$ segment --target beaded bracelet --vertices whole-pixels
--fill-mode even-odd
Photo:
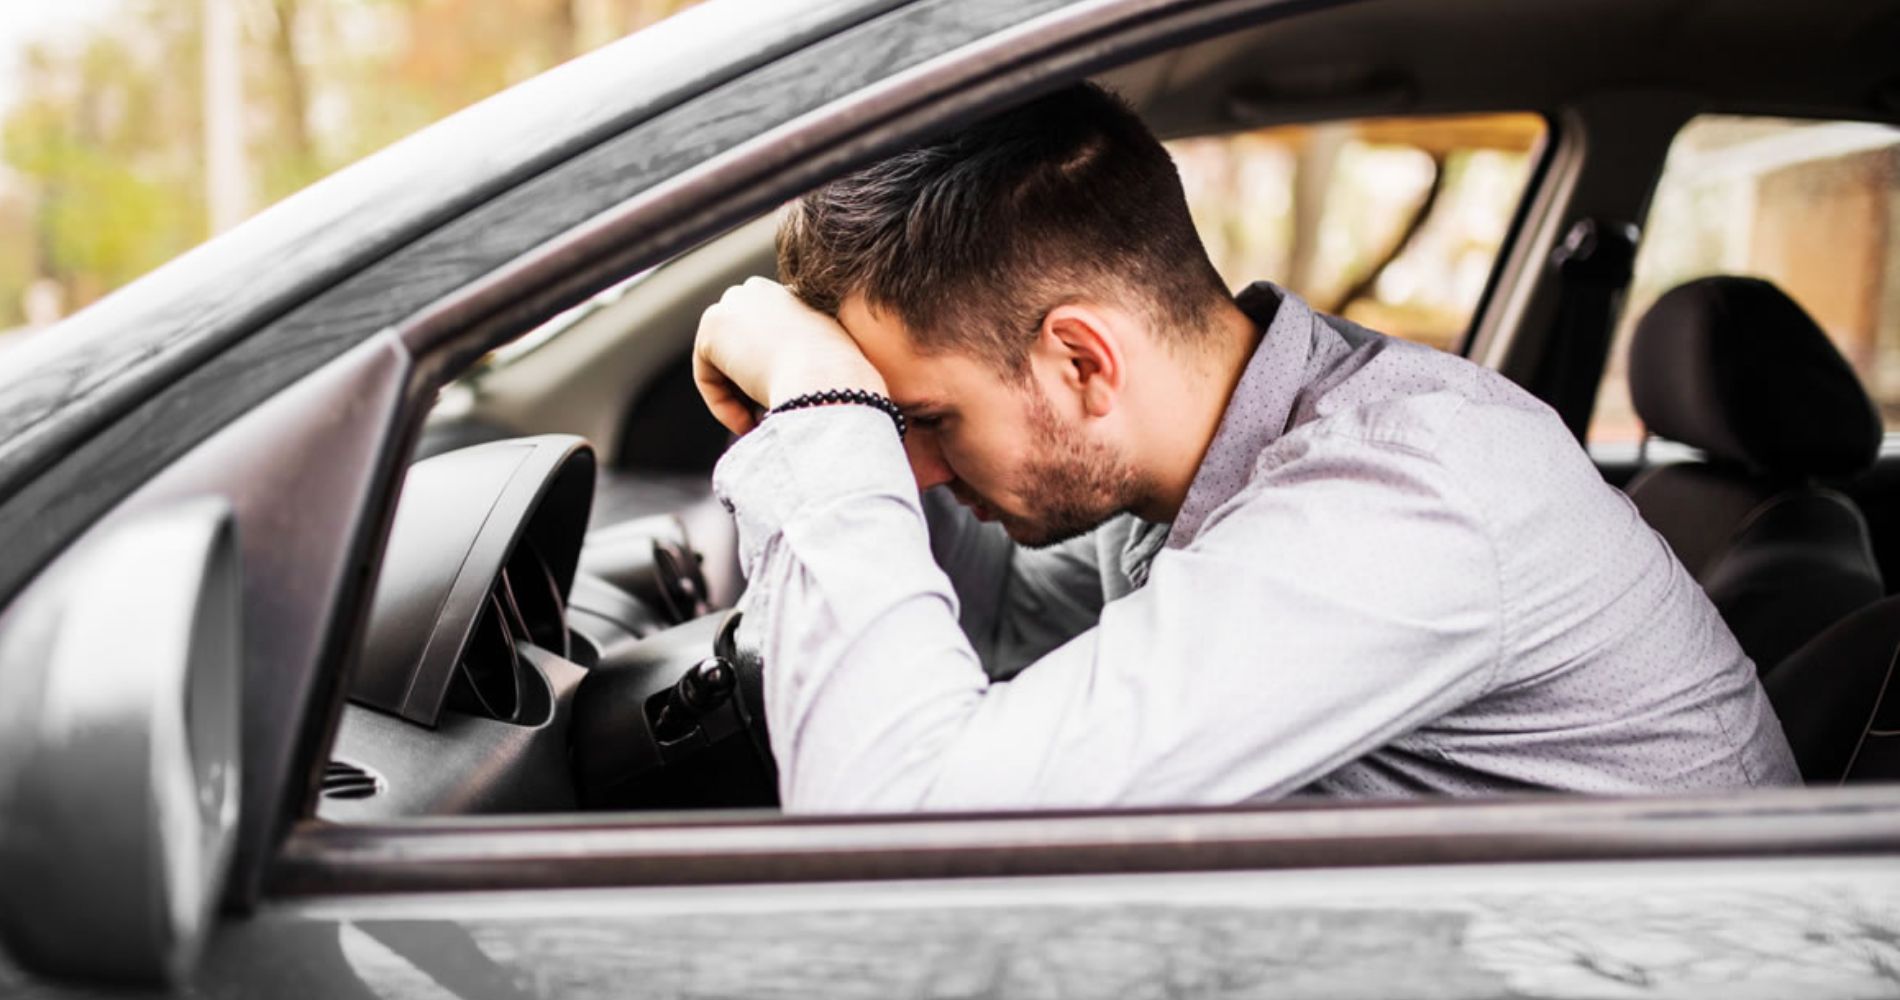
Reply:
[[[863,389],[829,389],[796,396],[767,410],[761,420],[777,413],[818,406],[842,403],[865,405],[881,410],[891,417],[894,422],[900,441],[905,437],[908,427],[907,419],[896,403],[886,396]]]

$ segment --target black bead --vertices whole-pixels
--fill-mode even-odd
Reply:
[[[900,407],[889,397],[863,389],[852,388],[821,390],[799,395],[766,410],[759,419],[763,420],[777,413],[842,402],[866,405],[880,410],[890,416],[901,441],[907,435],[908,421]]]

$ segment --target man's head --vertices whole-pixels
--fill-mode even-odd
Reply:
[[[1154,441],[1139,422],[1156,418],[1232,313],[1232,302],[1198,240],[1172,160],[1126,105],[1097,87],[1071,87],[879,162],[809,194],[790,208],[779,233],[780,278],[811,306],[837,316],[914,419],[911,459],[922,487],[946,483],[968,505],[1000,520],[1020,542],[1044,545],[1081,532],[1122,510],[1139,509],[1152,491],[1142,447]]]

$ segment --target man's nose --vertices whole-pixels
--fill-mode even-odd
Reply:
[[[948,482],[955,478],[944,457],[934,434],[913,427],[904,440],[908,456],[920,492]]]

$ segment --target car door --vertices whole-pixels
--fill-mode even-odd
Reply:
[[[395,325],[482,276],[642,190],[653,240],[675,249],[720,224],[677,176],[829,102],[1057,4],[925,5],[896,14],[895,2],[817,3],[788,17],[773,4],[727,2],[543,78],[337,177],[126,290],[17,357],[24,373],[5,394],[0,523],[9,553],[0,590],[14,596],[45,577],[82,534],[99,533],[190,496],[222,495],[232,507],[244,576],[245,663],[242,811],[228,896],[236,907],[254,900],[288,819],[307,813],[362,606],[418,413],[404,413],[435,393],[423,370],[457,355],[453,347],[423,368]]]
[[[1872,992],[1890,980],[1898,795],[1886,788],[1624,802],[1539,800],[1340,809],[1316,805],[1092,815],[786,819],[768,815],[449,818],[360,826],[313,821],[312,805],[401,472],[435,388],[493,346],[628,274],[743,220],[853,162],[1040,86],[1238,24],[1266,26],[1330,6],[1266,2],[1028,4],[924,2],[854,8],[756,63],[484,195],[403,246],[348,260],[358,271],[249,329],[241,322],[86,425],[72,425],[63,457],[17,460],[0,515],[23,560],[7,569],[8,593],[22,590],[85,529],[209,491],[232,499],[248,578],[244,813],[224,920],[189,987],[201,995],[945,995],[1384,995],[1419,982],[1446,996],[1707,988],[1744,979],[1814,995]],[[0,969],[0,986],[54,997],[65,992],[17,969]],[[639,38],[612,53],[664,61]]]

